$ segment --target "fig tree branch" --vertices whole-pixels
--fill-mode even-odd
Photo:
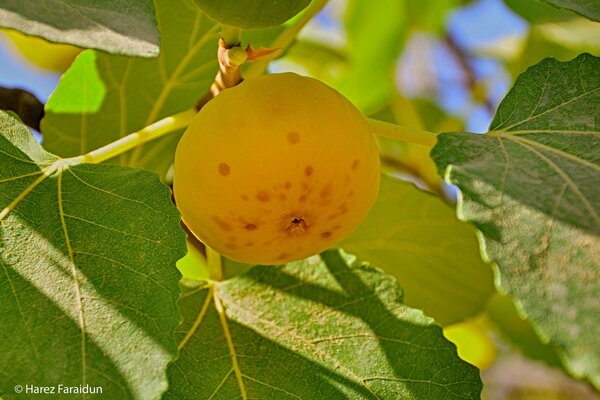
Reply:
[[[44,104],[38,100],[36,96],[26,90],[15,88],[8,88],[0,87],[0,110],[14,111],[25,124],[39,132],[40,130],[40,122],[44,115]]]

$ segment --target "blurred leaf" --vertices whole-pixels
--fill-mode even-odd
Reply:
[[[345,20],[345,24],[348,47],[348,53],[351,69],[333,85],[354,103],[358,107],[366,113],[371,113],[389,101],[393,91],[394,66],[406,37],[406,2],[394,0],[382,0],[375,2],[363,0],[349,0]]]
[[[530,66],[535,64],[547,57],[552,57],[562,61],[569,60],[584,52],[588,52],[600,54],[600,24],[581,18],[575,18],[567,21],[535,25],[531,29],[525,44],[519,54],[512,62],[508,63],[508,68],[512,72],[513,76],[517,76]]]
[[[395,91],[395,65],[410,33],[421,30],[436,34],[442,33],[445,29],[446,16],[452,9],[462,3],[460,0],[430,0],[426,2],[415,0],[400,1],[394,0],[381,0],[376,2],[364,0],[349,0],[345,21],[345,27],[347,39],[347,52],[349,63],[349,69],[337,78],[328,82],[348,98],[364,112],[368,114],[378,111],[390,101]]]
[[[187,254],[177,262],[177,267],[185,279],[196,280],[196,281],[207,280],[209,277],[208,267],[206,263],[206,258],[199,248],[195,246],[193,241],[186,240]]]
[[[531,23],[540,23],[567,20],[577,16],[573,12],[566,10],[559,9],[548,4],[541,2],[544,0],[504,0],[505,3],[516,13]]]
[[[172,333],[180,321],[177,306],[179,275],[175,267],[175,261],[184,255],[184,236],[179,224],[179,215],[170,200],[170,192],[152,173],[116,166],[83,164],[57,157],[44,151],[24,125],[11,115],[0,111],[0,285],[0,390],[7,399],[30,399],[32,394],[15,394],[13,388],[17,384],[83,386],[102,386],[105,397],[115,399],[158,399],[167,386],[166,368],[177,352]]]
[[[600,21],[600,2],[596,0],[541,0],[552,5],[558,8],[570,10],[588,18],[596,21]]]
[[[462,129],[463,125],[459,119],[449,116],[435,104],[427,100],[411,99],[395,94],[390,105],[370,117],[409,127],[434,132],[456,131]],[[429,190],[436,192],[441,191],[441,178],[438,173],[436,165],[429,156],[430,148],[422,145],[390,139],[383,137],[377,137],[384,168],[388,168],[392,172],[402,172],[418,178],[426,184]]]
[[[44,147],[62,156],[75,156],[109,143],[165,117],[192,107],[211,85],[217,70],[216,52],[218,37],[218,27],[200,13],[191,0],[156,0],[159,27],[163,38],[160,56],[156,59],[137,59],[88,51],[82,53],[60,81],[56,90],[46,105],[46,114],[41,127],[44,134]],[[154,171],[164,176],[170,166],[180,134],[170,135],[140,147],[111,161],[123,165],[143,167]]]
[[[93,48],[113,53],[150,57],[159,55],[159,37],[155,22],[153,2],[148,0],[137,0],[125,2],[121,0],[104,0],[100,2],[93,0],[51,0],[39,1],[3,0],[0,4],[0,25],[18,30],[28,34],[42,37],[52,42],[67,43],[86,48]]]
[[[209,286],[201,286],[185,292],[179,305],[186,319],[178,331],[181,351],[179,359],[169,368],[170,388],[165,399],[201,399],[218,398],[307,399],[480,399],[481,384],[477,369],[460,360],[453,345],[443,338],[441,329],[419,311],[408,308],[402,304],[402,293],[395,280],[364,264],[351,264],[351,258],[333,250],[318,256],[281,267],[256,267],[246,274]]]
[[[556,351],[551,345],[542,342],[526,318],[521,318],[510,297],[497,294],[492,298],[488,304],[488,314],[503,335],[526,356],[531,359],[543,361],[549,365],[555,367],[561,367],[561,362],[556,353]]]
[[[520,76],[513,88],[502,102],[488,134],[449,133],[440,135],[432,156],[449,182],[458,185],[462,192],[457,213],[480,229],[487,257],[498,264],[500,285],[518,301],[521,308],[542,336],[559,347],[568,370],[577,377],[586,377],[600,388],[600,339],[597,328],[600,305],[598,295],[600,289],[600,132],[598,125],[598,110],[600,106],[600,58],[584,54],[569,62],[562,63],[552,59],[546,59]]]
[[[444,327],[443,332],[446,338],[456,344],[459,357],[482,370],[489,368],[493,364],[496,359],[496,346],[491,336],[492,331],[492,327],[486,317],[478,317],[472,318]]]
[[[248,29],[266,28],[282,24],[283,23],[297,14],[309,5],[311,0],[288,0],[284,1],[276,0],[222,0],[218,1],[210,0],[194,0],[198,7],[212,19],[226,25]]]
[[[421,309],[444,325],[456,322],[481,311],[494,290],[491,268],[481,260],[475,231],[472,227],[457,220],[452,209],[447,206],[438,198],[416,188],[411,184],[383,175],[381,183],[380,195],[369,215],[359,228],[339,245],[347,251],[357,255],[359,259],[371,262],[397,278],[405,291],[405,303],[409,306]]]

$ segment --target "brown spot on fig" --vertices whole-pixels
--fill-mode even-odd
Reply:
[[[247,247],[252,247],[254,244],[254,242],[250,241],[248,242],[246,242],[245,245]]]
[[[292,183],[290,181],[286,181],[284,184],[284,186],[286,190],[290,190],[292,187]]]
[[[245,229],[250,231],[255,230],[257,229],[257,225],[255,224],[249,223],[245,225],[244,228]]]
[[[270,198],[269,193],[263,190],[259,191],[255,195],[257,199],[262,202],[268,202]]]
[[[235,250],[239,248],[238,247],[236,244],[232,243],[227,243],[226,242],[225,247],[231,250]]]
[[[300,134],[297,132],[292,131],[287,134],[287,140],[289,144],[293,145],[297,144],[300,140]]]
[[[320,195],[321,198],[325,198],[331,196],[332,192],[333,192],[333,188],[331,183],[329,183],[321,190]]]
[[[331,237],[332,233],[332,232],[329,231],[325,231],[321,233],[321,237],[323,238],[327,238]]]
[[[355,192],[354,191],[350,191],[347,196],[347,198],[351,198],[353,197]]]
[[[358,169],[360,165],[360,161],[357,159],[355,159],[352,164],[351,168],[353,169],[351,170],[356,170]]]
[[[218,172],[219,170],[220,175],[224,176],[228,176],[230,173],[230,167],[228,164],[224,163],[220,163],[218,167]]]
[[[280,193],[278,196],[279,200],[283,201],[287,199],[287,197],[284,193]]]
[[[313,174],[314,170],[312,166],[307,166],[304,171],[304,174],[307,176],[311,176]]]
[[[219,217],[213,214],[212,219],[222,230],[226,231],[230,231],[233,229],[232,228],[231,224],[230,224]]]
[[[298,199],[299,202],[302,203],[306,202],[307,198],[307,195],[303,194],[299,196]]]
[[[339,224],[334,226],[330,229],[333,230],[337,230],[341,228],[341,224],[340,226]]]
[[[276,260],[284,260],[288,258],[289,258],[289,254],[285,253],[281,253],[280,255],[276,257]]]

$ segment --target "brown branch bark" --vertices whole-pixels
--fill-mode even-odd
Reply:
[[[39,132],[40,130],[40,122],[44,114],[44,104],[38,100],[36,96],[26,90],[14,88],[8,88],[0,87],[0,109],[15,112],[25,124]]]

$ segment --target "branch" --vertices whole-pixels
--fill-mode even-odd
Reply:
[[[451,52],[461,68],[464,74],[466,80],[465,85],[468,90],[472,93],[476,92],[477,88],[477,76],[470,62],[470,58],[450,33],[446,33],[444,40],[448,48]],[[494,114],[495,108],[487,96],[483,101],[483,105],[490,114]]]
[[[242,81],[240,67],[247,60],[248,53],[239,46],[229,47],[222,37],[219,41],[217,56],[219,64],[219,70],[209,90],[196,104],[195,109],[198,111],[207,103],[222,91],[228,88],[234,87]]]
[[[40,130],[40,122],[44,115],[44,104],[38,100],[36,96],[25,90],[15,88],[11,89],[0,87],[0,109],[15,112],[25,124],[39,132]]]

